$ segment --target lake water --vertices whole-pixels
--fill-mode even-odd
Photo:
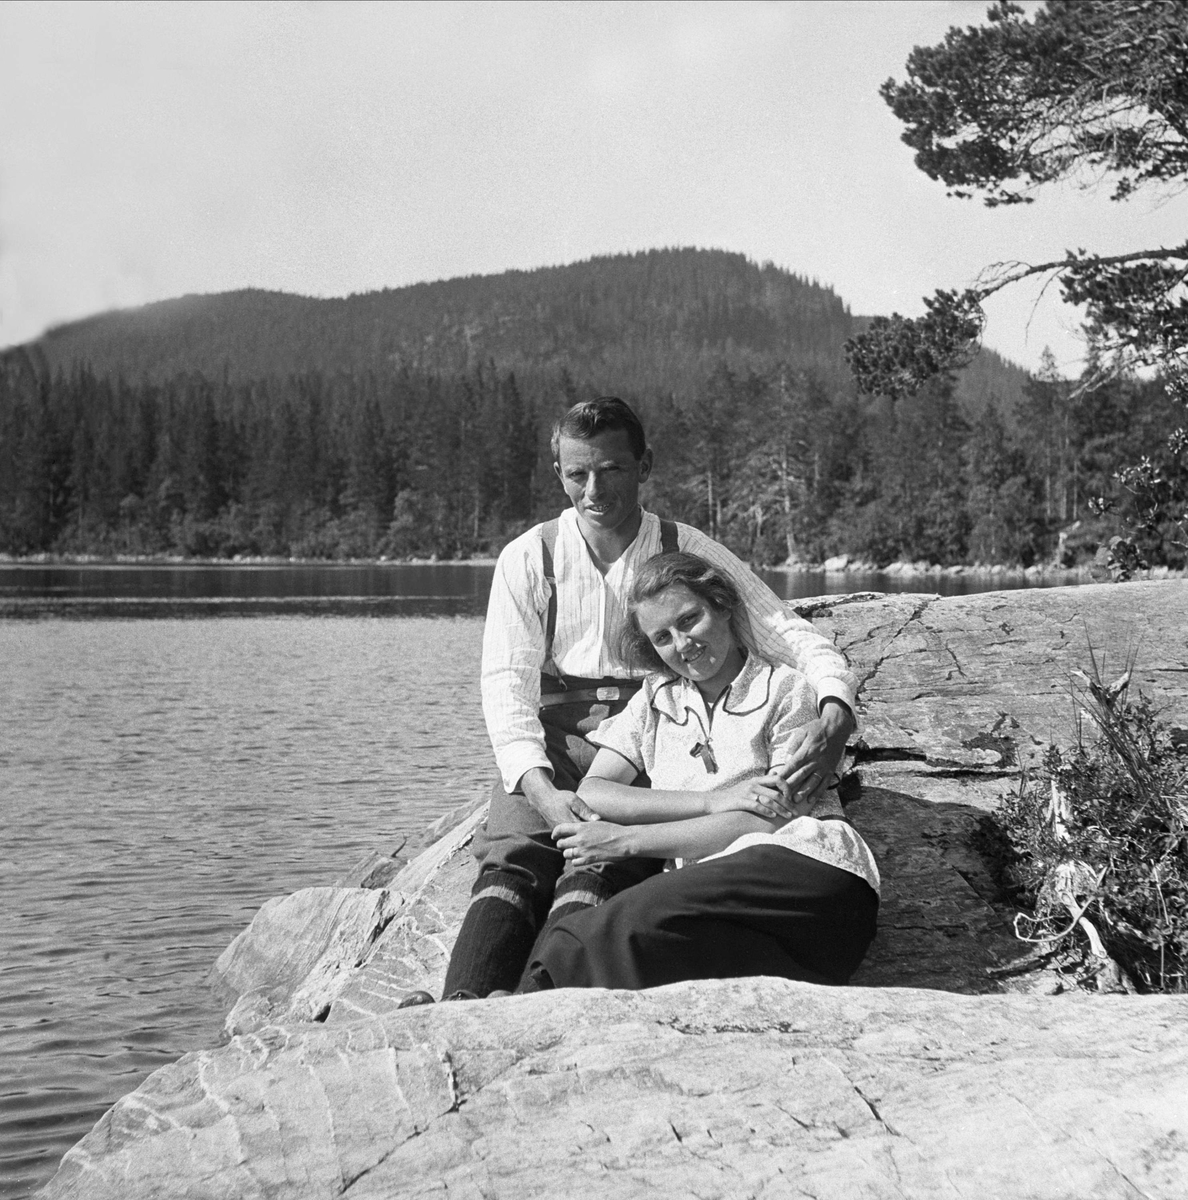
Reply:
[[[115,1100],[163,1063],[217,1041],[224,1013],[205,984],[212,962],[266,899],[307,886],[330,884],[370,849],[389,852],[438,816],[486,789],[492,772],[476,684],[490,566],[102,566],[0,565],[0,1198],[24,1197],[51,1176],[59,1158]],[[784,598],[869,588],[896,590],[887,580],[784,573],[767,576]],[[967,578],[945,581],[961,591],[979,590]],[[916,581],[912,590],[941,590],[933,581]]]

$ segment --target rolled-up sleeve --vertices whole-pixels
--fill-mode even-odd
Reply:
[[[545,640],[542,617],[547,605],[547,587],[541,570],[530,568],[530,538],[526,536],[511,543],[499,557],[492,584],[483,639],[481,686],[484,717],[505,790],[514,791],[527,771],[539,766],[553,774],[545,750],[544,733],[539,719],[540,675],[544,660]]]
[[[634,694],[620,713],[601,722],[596,730],[587,736],[587,740],[596,746],[606,748],[616,752],[642,772],[649,770],[649,755],[645,754],[645,746],[650,747],[655,738],[649,738],[649,726],[653,723],[649,718],[654,716],[645,687]]]
[[[729,550],[693,527],[681,526],[681,547],[704,558],[727,573],[740,590],[748,620],[739,633],[751,648],[767,659],[793,667],[806,677],[815,690],[818,709],[826,699],[833,698],[844,702],[857,719],[856,697],[858,682],[842,654],[806,620],[788,610],[771,589]]]

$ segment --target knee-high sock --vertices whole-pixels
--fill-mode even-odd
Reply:
[[[450,959],[443,988],[443,999],[463,989],[484,998],[494,989],[511,990],[515,988],[526,965],[535,939],[537,923],[534,913],[531,887],[522,877],[504,871],[488,871],[480,874]]]
[[[552,905],[545,925],[546,929],[558,920],[577,911],[602,904],[619,890],[601,871],[578,870],[564,874],[557,884]]]
[[[585,870],[566,872],[557,883],[551,908],[528,956],[525,961],[525,965],[536,957],[536,949],[555,924],[564,917],[598,906],[613,896],[619,889],[615,881],[602,872]],[[524,985],[524,979],[520,980],[520,987]]]

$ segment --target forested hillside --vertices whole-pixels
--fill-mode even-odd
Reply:
[[[551,422],[573,400],[612,391],[641,409],[660,462],[646,501],[656,510],[702,526],[754,561],[818,560],[842,552],[878,559],[1032,562],[1053,553],[1059,531],[1085,513],[1089,496],[1109,487],[1112,466],[1170,420],[1159,387],[1129,382],[1082,401],[1054,377],[1040,383],[985,351],[961,376],[896,404],[857,397],[841,349],[861,323],[828,288],[719,251],[667,250],[324,300],[253,291],[175,300],[72,324],[2,356],[0,375],[0,552],[137,554],[455,557],[494,552],[516,532],[562,505],[546,449]]]
[[[598,258],[568,266],[456,279],[335,299],[317,299],[256,290],[175,299],[132,310],[103,314],[52,330],[35,345],[52,373],[86,362],[95,374],[158,382],[191,372],[236,383],[316,372],[331,375],[399,370],[455,374],[491,361],[504,370],[555,377],[563,370],[596,391],[670,392],[679,397],[695,391],[720,361],[736,369],[764,369],[780,361],[846,388],[850,382],[841,347],[863,324],[831,290],[768,264],[761,267],[738,254],[685,249]],[[963,374],[958,393],[978,412],[991,392],[1013,402],[1020,394],[1027,374],[987,351]]]
[[[735,363],[783,358],[829,373],[842,371],[841,345],[854,331],[849,311],[833,292],[771,266],[759,267],[738,254],[686,251],[659,251],[591,260],[565,267],[456,279],[326,301],[259,291],[180,298],[131,311],[103,315],[51,331],[39,344],[53,370],[86,360],[98,374],[121,372],[128,378],[162,380],[187,371],[238,382],[317,371],[331,375],[406,366],[419,371],[456,372],[491,359],[504,369],[565,368],[595,386],[667,387],[681,391],[689,372],[724,354]]]

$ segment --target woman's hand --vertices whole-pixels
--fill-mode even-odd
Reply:
[[[633,827],[617,825],[606,821],[597,820],[589,822],[562,822],[553,829],[552,835],[558,847],[562,849],[569,866],[581,867],[631,857],[633,852],[630,844]]]
[[[727,788],[705,793],[706,813],[718,813],[732,811],[746,811],[770,820],[786,821],[807,812],[811,805],[794,799],[791,789],[779,774],[772,772],[765,776],[751,779]]]

